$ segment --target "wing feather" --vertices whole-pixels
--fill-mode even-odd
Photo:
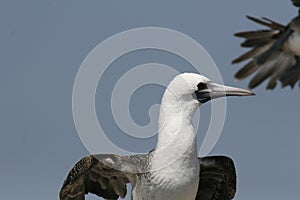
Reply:
[[[247,77],[253,73],[258,69],[258,67],[255,61],[252,60],[249,62],[243,67],[235,74],[235,78],[238,80],[241,80]]]
[[[234,198],[236,191],[236,173],[233,161],[229,157],[223,156],[213,156],[209,157],[199,158],[200,168],[200,178],[197,196],[196,195],[196,200],[230,200]]]
[[[296,59],[297,63],[291,68],[286,71],[281,75],[280,80],[282,83],[282,87],[284,87],[290,85],[292,89],[295,85],[300,79],[300,60],[298,56]],[[300,88],[300,83],[299,86]]]
[[[250,79],[249,88],[255,88],[267,79],[270,79],[266,87],[268,89],[273,89],[277,86],[277,81],[281,81],[283,86],[289,85],[293,86],[299,79],[298,70],[291,70],[296,62],[295,56],[290,52],[286,52],[283,47],[284,43],[293,32],[290,26],[286,26],[267,18],[258,19],[258,18],[247,16],[247,18],[261,25],[268,27],[270,29],[266,29],[254,31],[247,31],[236,33],[235,36],[245,38],[245,41],[241,43],[241,47],[248,47],[253,48],[232,61],[233,64],[241,62],[250,59],[252,59],[234,75],[237,80],[244,79],[257,71],[255,75]]]
[[[141,162],[141,160],[146,156],[141,155],[131,156],[123,156],[125,157],[114,155],[92,155],[84,158],[79,161],[71,170],[63,184],[60,193],[60,200],[69,200],[73,199],[84,200],[84,195],[90,193],[95,194],[106,199],[118,199],[119,197],[124,198],[127,192],[126,184],[131,180],[135,178],[134,174],[127,171],[136,169],[131,167],[136,166],[137,161]]]
[[[293,5],[297,7],[300,7],[300,0],[292,0]]]

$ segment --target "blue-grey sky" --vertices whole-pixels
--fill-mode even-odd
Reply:
[[[81,142],[75,128],[72,113],[72,90],[77,70],[85,57],[99,43],[112,35],[132,28],[150,26],[164,27],[176,30],[188,35],[204,46],[217,64],[226,84],[247,87],[247,81],[236,83],[232,76],[242,65],[232,66],[229,61],[246,50],[239,48],[240,40],[231,36],[236,31],[261,28],[246,19],[244,15],[265,16],[286,24],[297,13],[297,9],[292,6],[289,0],[275,2],[270,0],[184,1],[171,0],[159,1],[110,1],[92,0],[88,1],[70,0],[59,1],[35,0],[20,1],[12,0],[1,0],[0,5],[0,22],[1,26],[0,37],[0,89],[1,93],[0,108],[0,173],[0,199],[42,199],[46,200],[58,199],[58,192],[69,170],[80,158],[89,154]],[[273,91],[267,91],[262,86],[254,90],[258,96],[249,98],[228,98],[228,107],[225,125],[220,139],[211,154],[229,155],[235,162],[238,174],[238,189],[235,199],[251,200],[268,199],[278,200],[285,199],[299,199],[300,161],[299,107],[300,91],[297,87],[295,90],[277,88]],[[170,65],[182,72],[191,70],[191,66],[174,55],[154,50],[146,50],[125,55],[113,64],[99,84],[96,99],[99,122],[105,124],[107,130],[118,131],[110,119],[111,113],[105,106],[105,92],[109,93],[118,77],[125,71],[138,64],[154,62]],[[151,104],[159,102],[164,88],[153,86],[145,86],[136,92],[132,99],[132,115],[139,124],[147,124],[148,117],[145,113]],[[122,141],[122,145],[130,150],[135,146],[146,152],[155,145],[155,137],[140,145],[138,140]],[[202,108],[201,120],[205,113],[209,114],[209,103]],[[110,138],[116,142],[120,141],[114,132]],[[88,199],[96,199],[90,195]],[[201,138],[201,127],[199,131]]]

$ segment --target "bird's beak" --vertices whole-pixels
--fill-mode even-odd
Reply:
[[[197,90],[195,93],[197,98],[200,103],[204,103],[209,101],[210,100],[215,99],[220,97],[231,96],[250,96],[255,95],[252,91],[245,89],[238,88],[222,85],[212,82],[208,82],[207,85],[207,89]]]

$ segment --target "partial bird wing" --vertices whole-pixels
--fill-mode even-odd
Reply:
[[[209,157],[199,158],[200,168],[200,180],[197,193],[196,200],[229,200],[233,199],[236,192],[236,174],[234,165],[233,161],[229,158],[224,156],[213,156]]]
[[[148,155],[119,156],[115,155],[93,155],[86,157],[82,159],[72,168],[64,182],[59,195],[61,200],[85,200],[85,194],[92,193],[104,198],[105,199],[118,199],[119,197],[124,198],[127,192],[126,184],[130,182],[134,182],[136,178],[136,174],[138,174],[139,170],[143,170],[142,166],[146,167],[145,163]]]
[[[293,87],[300,78],[300,59],[297,55],[296,57],[296,64],[291,68],[284,72],[280,79],[281,83],[282,81],[282,86],[292,85],[291,86]],[[299,86],[300,88],[300,85]]]
[[[249,88],[253,88],[257,86],[267,79],[270,78],[270,79],[267,85],[267,89],[274,89],[276,85],[278,80],[282,82],[282,86],[286,86],[289,85],[293,87],[300,77],[296,81],[294,77],[293,79],[284,78],[282,77],[287,76],[287,72],[296,65],[296,56],[292,52],[286,51],[283,48],[284,44],[289,37],[293,32],[289,25],[285,26],[267,18],[258,19],[253,17],[247,16],[247,18],[257,23],[265,26],[270,29],[259,30],[255,31],[248,31],[236,33],[235,36],[244,38],[246,40],[240,45],[243,47],[252,48],[251,50],[245,53],[232,61],[233,64],[241,62],[250,59],[252,59],[234,75],[237,80],[241,80],[249,76],[258,70],[258,71],[251,80],[249,84]]]
[[[292,3],[295,5],[293,6],[300,7],[300,0],[292,0]]]
[[[128,183],[136,181],[137,175],[143,173],[147,166],[148,155],[116,156],[118,155],[92,155],[82,159],[72,168],[63,184],[60,193],[60,200],[85,200],[85,194],[91,193],[107,199],[118,199],[119,197],[124,198],[127,192],[126,185]],[[233,162],[230,158],[222,156],[209,157],[199,158],[200,170],[200,180],[196,200],[229,200],[233,198],[236,190],[236,175]]]

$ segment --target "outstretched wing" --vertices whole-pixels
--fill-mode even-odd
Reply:
[[[267,79],[270,78],[266,89],[275,89],[278,80],[282,82],[282,86],[290,85],[292,88],[300,78],[299,74],[295,75],[291,78],[287,77],[290,73],[287,72],[297,64],[297,57],[292,52],[285,49],[284,45],[293,32],[294,32],[290,25],[299,19],[296,18],[287,26],[278,23],[266,18],[259,19],[247,16],[251,20],[261,25],[268,27],[268,29],[253,31],[240,32],[235,34],[235,36],[244,38],[246,40],[240,45],[243,47],[252,48],[251,50],[240,56],[232,61],[233,64],[241,62],[249,59],[251,60],[234,75],[237,80],[242,80],[257,71],[249,83],[249,88],[253,88],[257,86]]]
[[[138,169],[137,166],[143,166],[147,155],[122,156],[112,155],[92,155],[82,159],[72,168],[63,184],[59,195],[61,200],[85,200],[85,194],[92,193],[104,198],[105,199],[118,199],[119,197],[124,198],[127,192],[126,184],[131,181],[135,181],[136,175],[134,172],[138,173],[142,168]]]
[[[229,158],[224,156],[213,156],[209,157],[199,158],[200,168],[200,180],[197,193],[196,200],[229,200],[233,199],[236,191],[236,174],[234,165],[233,161]]]
[[[91,155],[80,160],[71,170],[63,184],[60,193],[60,200],[85,200],[85,194],[92,193],[104,198],[105,199],[118,199],[119,197],[124,198],[127,192],[126,184],[130,182],[135,182],[136,176],[138,174],[145,170],[142,166],[147,167],[147,155],[120,156],[114,155]],[[200,170],[200,180],[196,200],[229,200],[233,198],[236,190],[236,176],[233,162],[230,158],[222,156],[209,157],[199,158]]]

